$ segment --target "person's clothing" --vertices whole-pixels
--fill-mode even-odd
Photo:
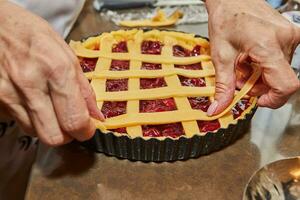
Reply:
[[[82,9],[84,4],[85,0],[53,0],[49,1],[45,0],[10,0],[27,9],[36,14],[47,20],[61,36],[66,37],[70,31]]]
[[[0,200],[20,199],[24,199],[27,183],[32,165],[34,161],[37,149],[38,140],[25,135],[15,122],[0,117],[0,160],[1,158],[0,167]],[[70,31],[81,11],[83,7],[85,0],[53,0],[49,1],[45,0],[14,0],[14,2],[40,16],[47,20],[60,35],[65,38]],[[3,114],[0,109],[0,115],[4,115]]]
[[[0,164],[0,199],[3,200],[20,199],[24,199],[27,184],[30,173],[31,168],[34,161],[37,149],[37,139],[24,135],[24,134],[13,121],[8,121],[4,122],[1,119],[0,126],[0,157],[1,161]]]

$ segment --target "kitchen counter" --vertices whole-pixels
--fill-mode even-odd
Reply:
[[[173,199],[238,200],[242,198],[244,188],[252,174],[263,165],[278,159],[300,155],[300,90],[285,106],[277,110],[272,110],[259,108],[255,115],[250,128],[246,134],[233,144],[222,150],[209,155],[194,159],[169,163],[151,163],[133,162],[90,152],[78,144],[74,143],[58,148],[50,148],[40,145],[36,161],[32,169],[30,180],[27,190],[26,199],[31,200],[45,199],[49,200],[66,199],[98,199],[102,200],[127,199],[133,200],[140,199],[154,199],[158,200]],[[115,30],[120,28],[93,11],[90,4],[87,4],[68,39],[76,40],[105,31]],[[200,34],[207,37],[207,23],[203,24],[181,25],[173,29]]]

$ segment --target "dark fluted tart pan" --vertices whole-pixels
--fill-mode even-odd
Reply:
[[[91,150],[100,153],[104,153],[110,156],[115,156],[119,158],[132,160],[132,161],[155,162],[175,161],[180,160],[186,160],[190,158],[196,158],[202,155],[206,155],[213,152],[220,150],[236,141],[240,137],[247,132],[252,118],[256,110],[255,106],[243,118],[236,120],[234,124],[230,124],[227,128],[221,128],[214,132],[208,132],[204,135],[196,134],[192,137],[188,139],[185,135],[178,138],[173,138],[167,137],[162,140],[155,138],[141,138],[143,137],[131,138],[125,134],[117,134],[112,132],[104,133],[97,129],[95,134],[92,139],[82,143],[82,145]],[[195,37],[207,38],[197,35]]]

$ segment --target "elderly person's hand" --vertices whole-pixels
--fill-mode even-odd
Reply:
[[[86,79],[82,74],[80,66],[76,57],[62,38],[59,37],[44,20],[11,3],[4,1],[0,1],[0,106],[0,110],[16,120],[23,128],[27,133],[38,136],[44,143],[54,146],[63,144],[69,142],[74,138],[80,141],[86,140],[94,135],[95,127],[89,115],[103,121],[103,116],[96,106],[95,96]]]
[[[247,61],[255,62],[262,70],[262,77],[251,90],[250,94],[259,96],[258,105],[264,107],[277,108],[283,105],[287,101],[289,97],[299,89],[300,85],[299,81],[291,68],[290,63],[293,53],[300,40],[300,31],[276,11],[269,6],[264,0],[205,0],[209,14],[209,33],[211,44],[211,51],[212,57],[216,70],[216,89],[215,100],[208,110],[208,115],[214,115],[223,111],[232,101],[236,86],[240,88],[250,71],[250,67],[247,67]],[[236,69],[244,72],[244,76],[237,78],[236,76]]]

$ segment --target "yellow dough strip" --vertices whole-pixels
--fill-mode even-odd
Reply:
[[[159,112],[151,113],[128,114],[117,116],[112,118],[106,119],[105,123],[104,121],[102,125],[108,129],[113,129],[121,127],[129,126],[144,125],[149,124],[153,125],[166,124],[180,122],[187,122],[199,120],[210,121],[217,119],[216,117],[208,117],[205,112],[203,112],[199,110],[176,110],[174,111]]]
[[[182,126],[184,130],[184,134],[189,137],[200,131],[198,125],[196,121],[188,121],[186,122],[181,122]],[[176,104],[177,110],[183,110],[187,111],[192,110],[192,108],[189,102],[187,97],[174,97],[174,100]],[[173,50],[172,46],[177,45],[177,41],[175,40],[171,37],[165,37],[164,45],[165,44],[166,44],[162,49],[162,55],[171,55],[173,54]],[[173,75],[171,76],[166,76],[165,79],[166,82],[169,87],[175,89],[175,90],[181,87],[181,83],[178,76],[177,75]],[[163,70],[168,69],[176,70],[174,65],[172,64],[162,64],[162,68]],[[213,72],[214,74],[214,70],[212,70]],[[197,74],[196,71],[195,74]]]
[[[94,47],[99,46],[102,39],[109,36],[112,36],[118,41],[124,40],[129,41],[134,39],[136,35],[141,34],[142,34],[143,38],[141,39],[150,40],[156,40],[163,41],[165,37],[169,36],[177,39],[178,44],[182,45],[183,44],[188,44],[188,46],[192,47],[196,45],[199,45],[205,49],[209,48],[209,44],[208,40],[205,39],[200,37],[195,37],[195,34],[179,32],[165,31],[153,30],[145,32],[141,30],[137,29],[133,29],[129,30],[119,30],[110,32],[110,33],[106,32],[94,37],[91,37],[86,40],[82,42],[83,47],[90,49],[94,49]],[[73,42],[72,40],[71,43]]]
[[[176,23],[176,20],[171,20],[159,21],[155,21],[157,22],[150,20],[140,20],[138,21],[121,21],[120,20],[119,25],[129,27],[153,27],[168,26],[172,25]]]
[[[107,92],[105,91],[106,79],[93,79],[91,84],[95,91],[97,101],[116,101],[139,100],[148,100],[168,98],[175,97],[186,97],[209,96],[213,96],[215,92],[215,86],[199,87],[194,87],[182,86],[175,89],[171,89],[167,87],[156,88],[148,89],[143,89],[135,91],[129,91]],[[100,88],[104,88],[104,91],[97,89],[95,88]],[[236,92],[236,96],[237,94],[240,92]]]
[[[106,86],[105,88],[106,83],[106,79],[105,78],[103,79],[92,79],[90,84],[94,91],[96,91],[99,93],[104,93],[106,90]],[[98,58],[95,69],[95,73],[101,72],[101,71],[109,69],[111,64],[111,59],[103,58]],[[98,124],[96,126],[102,130],[106,130],[106,129],[103,124],[99,121],[97,120],[93,120],[97,123],[94,124]],[[105,43],[100,37],[100,41],[104,43],[107,47],[108,48],[102,50],[105,51],[103,52],[108,51],[109,48],[112,48],[112,44]],[[101,110],[103,106],[104,101],[98,101],[97,103],[97,107]],[[103,87],[96,87],[96,85],[103,85]],[[91,45],[94,43],[90,43],[87,45]]]
[[[176,10],[175,13],[174,11],[170,17],[166,17],[165,13],[161,10],[159,10],[156,15],[152,19],[136,20],[131,20],[121,21],[120,20],[119,25],[127,27],[154,27],[167,26],[174,25],[183,15],[180,11]]]
[[[132,115],[138,114],[139,112],[139,100],[129,100],[131,101],[127,101],[127,106],[126,113],[130,113]],[[138,91],[140,86],[140,81],[138,77],[133,77],[128,79],[128,90],[131,91]],[[136,125],[136,126],[127,127],[126,130],[129,135],[133,137],[143,136],[142,135],[142,128],[140,125]],[[136,54],[139,52],[139,48],[136,47],[140,46],[140,43],[138,42],[134,43],[130,42],[129,41],[127,45],[128,47],[128,51],[134,54]],[[130,71],[134,71],[138,70],[141,66],[141,62],[137,61],[130,61]]]
[[[215,88],[213,87],[194,87],[182,86],[181,88],[173,89],[171,89],[167,87],[156,88],[150,89],[144,89],[136,91],[125,91],[111,92],[107,92],[101,93],[96,90],[95,92],[97,101],[114,101],[135,100],[149,100],[166,98],[175,97],[197,96],[209,96],[214,95]],[[97,85],[97,79],[95,79],[93,83]]]
[[[178,110],[174,111],[158,112],[152,113],[148,113],[128,114],[122,115],[111,118],[106,119],[106,121],[102,124],[108,129],[112,129],[120,127],[130,126],[141,125],[152,124],[150,125],[163,124],[174,123],[184,121],[190,121],[197,120],[203,118],[208,118],[206,114],[207,113],[205,113],[198,110],[187,111]]]
[[[177,68],[165,68],[167,69],[155,70],[140,70],[140,69],[124,71],[117,71],[103,70],[96,72],[91,72],[85,73],[85,75],[88,79],[107,78],[115,79],[120,78],[154,78],[158,77],[158,73],[160,77],[163,77],[175,75],[179,75],[192,78],[199,77],[213,76],[215,73],[214,69],[210,70],[188,70]]]
[[[131,60],[145,62],[159,64],[163,63],[168,64],[170,64],[185,65],[198,63],[204,61],[208,61],[212,58],[211,57],[207,55],[202,55],[190,57],[179,57],[171,56],[165,57],[160,55],[156,55],[144,54],[133,55],[129,53],[105,53],[101,51],[96,50],[92,50],[84,48],[80,42],[75,42],[71,41],[70,45],[75,52],[77,56],[81,57],[90,58],[108,58],[118,60]]]

